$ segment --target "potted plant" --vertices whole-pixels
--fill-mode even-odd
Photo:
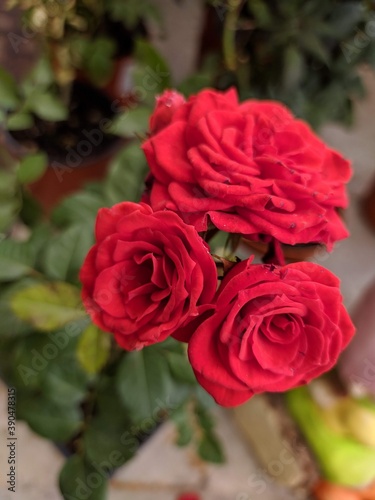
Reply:
[[[276,99],[286,104],[298,116],[304,119],[315,129],[332,120],[350,126],[353,116],[353,99],[363,97],[365,92],[360,70],[363,65],[374,66],[374,47],[372,41],[374,35],[375,21],[373,4],[364,0],[348,1],[308,2],[298,1],[288,4],[275,4],[267,0],[260,0],[255,2],[210,0],[208,12],[209,29],[202,48],[222,52],[225,65],[219,75],[218,84],[221,89],[236,83],[243,98]]]
[[[122,143],[108,131],[115,115],[135,102],[132,89],[134,85],[131,74],[149,66],[149,71],[153,71],[155,60],[151,60],[155,52],[151,47],[147,52],[147,42],[140,40],[136,43],[136,37],[142,32],[137,27],[142,10],[133,4],[133,9],[127,9],[133,31],[126,30],[124,26],[110,17],[112,10],[116,20],[116,6],[111,3],[111,9],[107,11],[104,3],[90,4],[83,2],[46,3],[41,1],[30,3],[20,1],[10,3],[24,9],[24,17],[28,27],[39,37],[42,47],[41,58],[30,74],[18,86],[10,75],[1,69],[0,78],[2,93],[0,105],[2,127],[7,131],[6,142],[11,153],[19,158],[31,153],[33,165],[39,160],[39,165],[34,167],[38,172],[44,171],[43,175],[30,187],[47,212],[65,195],[81,187],[86,180],[98,179],[103,176],[111,159]],[[98,89],[110,81],[116,56],[132,52],[134,45],[139,62],[132,65],[132,70],[128,72],[127,88],[121,88],[121,95],[109,91],[105,92]],[[166,84],[167,80],[165,76],[159,76],[155,86],[143,90],[149,94]],[[117,36],[108,36],[114,24],[118,28],[114,31]],[[29,182],[34,180],[30,174]]]
[[[83,490],[89,499],[105,499],[108,480],[114,470],[131,458],[146,438],[167,418],[172,418],[176,423],[178,445],[194,442],[198,453],[205,461],[222,462],[222,450],[215,434],[210,409],[213,402],[197,384],[187,359],[185,346],[171,339],[162,344],[131,353],[119,348],[108,333],[104,332],[90,321],[81,303],[78,273],[87,252],[94,241],[93,226],[98,209],[125,200],[138,200],[142,192],[146,163],[137,141],[132,141],[121,151],[102,182],[89,184],[86,188],[64,199],[52,212],[49,220],[45,221],[39,212],[30,213],[30,200],[26,201],[27,225],[21,209],[20,217],[15,216],[16,207],[9,207],[10,214],[0,227],[8,237],[0,241],[0,306],[3,317],[0,330],[0,377],[15,391],[17,418],[24,420],[38,434],[55,442],[68,458],[60,476],[60,488],[64,499],[79,498]],[[20,195],[18,205],[24,202],[22,183],[27,180],[29,172],[26,163],[10,161],[6,171],[2,170],[1,195],[2,206],[6,207],[12,190]]]

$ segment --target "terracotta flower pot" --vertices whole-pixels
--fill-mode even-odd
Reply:
[[[38,119],[32,130],[20,131],[5,134],[5,145],[12,156],[19,159],[31,152],[37,150],[43,151],[48,155],[49,166],[41,178],[27,187],[41,205],[46,214],[66,196],[77,190],[81,189],[87,182],[102,179],[106,174],[108,166],[116,153],[123,144],[123,140],[108,134],[108,128],[112,122],[113,116],[112,103],[104,93],[81,81],[77,81],[74,85],[71,102],[71,114],[67,122],[44,122]]]

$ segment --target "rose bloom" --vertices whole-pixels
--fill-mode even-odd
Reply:
[[[114,333],[115,338],[119,345],[128,350],[138,349],[163,340],[177,331],[179,327],[183,327],[210,308],[217,286],[217,271],[207,245],[200,237],[193,226],[186,225],[174,212],[166,211],[154,213],[149,205],[124,202],[111,207],[99,210],[96,223],[96,243],[89,252],[81,269],[80,278],[83,285],[82,295],[84,304],[91,316],[94,323],[106,331]]]
[[[215,312],[205,320],[193,335],[189,344],[189,358],[199,383],[223,406],[233,406],[243,403],[256,393],[285,391],[306,383],[333,367],[340,353],[354,334],[354,327],[347,312],[342,303],[338,278],[321,266],[306,262],[297,263],[284,266],[262,265],[251,265],[251,260],[236,264],[224,279],[217,295]]]
[[[295,118],[287,108],[277,102],[249,100],[239,105],[235,89],[224,92],[205,89],[185,102],[174,93],[160,99],[151,121],[153,134],[142,146],[150,166],[149,190],[144,198],[156,210],[167,208],[176,212],[200,232],[212,226],[231,233],[239,233],[253,239],[259,239],[263,235],[272,236],[285,244],[324,243],[330,248],[335,241],[347,237],[348,233],[336,209],[348,206],[345,186],[351,175],[349,163],[337,152],[329,148],[317,137],[306,123]],[[167,110],[163,102],[167,99],[170,105]]]

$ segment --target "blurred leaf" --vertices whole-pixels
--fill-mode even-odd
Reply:
[[[24,392],[18,391],[17,396],[17,417],[22,420],[25,420],[34,431],[43,437],[59,442],[66,442],[77,432],[82,424],[82,416],[78,407],[68,406],[63,402],[59,404],[46,395],[30,391]]]
[[[146,160],[143,152],[140,148],[138,143],[132,142],[123,149],[116,157],[112,163],[104,185],[104,193],[109,205],[121,202],[125,200],[138,202],[144,187],[144,179],[148,168]]]
[[[99,329],[95,325],[91,324],[87,328],[82,334],[78,343],[77,350],[77,356],[81,365],[88,374],[98,374],[107,362],[110,354],[111,344],[111,338],[109,334]]]
[[[19,182],[25,184],[31,183],[41,177],[45,171],[48,165],[48,159],[46,153],[42,152],[26,155],[20,162],[17,172],[17,177]]]
[[[111,133],[122,136],[127,137],[133,137],[138,134],[144,134],[148,131],[149,127],[149,120],[151,112],[149,108],[140,106],[133,109],[131,109],[115,117],[112,124],[111,129]]]
[[[149,0],[127,0],[125,3],[121,0],[109,0],[106,6],[110,14],[112,19],[123,22],[127,28],[131,30],[136,28],[138,23],[140,23],[143,19],[148,18],[160,20],[160,16],[159,11],[155,5]]]
[[[14,366],[14,379],[16,387],[22,388],[27,387],[27,391],[35,390],[59,404],[76,407],[85,396],[88,377],[82,369],[77,360],[75,353],[78,338],[88,321],[76,321],[61,329],[48,335],[34,332],[30,335],[25,336],[18,341],[13,352]]]
[[[211,416],[205,408],[201,404],[197,404],[195,408],[197,419],[202,431],[198,445],[198,452],[201,458],[212,463],[223,463],[225,460],[224,454],[220,442],[214,432],[214,422]]]
[[[197,382],[194,373],[187,357],[186,351],[185,353],[183,344],[181,344],[181,352],[179,353],[167,351],[166,356],[172,375],[178,380],[182,382],[195,385]]]
[[[17,112],[11,114],[7,116],[6,126],[8,130],[12,131],[23,130],[27,130],[33,126],[34,122],[32,115],[26,112]]]
[[[64,500],[74,500],[82,498],[86,500],[106,500],[107,496],[107,489],[108,477],[104,474],[101,473],[82,457],[77,455],[72,455],[65,463],[60,473],[59,480],[60,489]],[[97,478],[93,481],[89,479],[93,477]],[[94,483],[96,487],[91,486]]]
[[[25,189],[22,194],[22,203],[21,210],[19,215],[21,220],[26,226],[31,227],[36,226],[40,221],[43,216],[42,208],[39,202]]]
[[[333,4],[331,8],[329,24],[330,34],[340,40],[344,39],[346,37],[355,35],[355,30],[360,23],[365,11],[364,3],[356,1],[348,1],[346,2],[341,2],[338,4]]]
[[[286,91],[290,91],[294,89],[299,86],[304,74],[304,61],[301,53],[299,49],[294,45],[290,45],[284,52],[284,66],[283,85]]]
[[[133,76],[136,85],[142,89],[141,98],[143,103],[147,102],[153,104],[155,95],[160,94],[167,88],[172,86],[170,70],[166,62],[156,49],[148,42],[143,39],[139,39],[136,41],[135,52],[135,57],[137,64]]]
[[[94,227],[94,222],[96,218],[98,210],[105,205],[105,200],[101,195],[86,191],[81,191],[65,198],[54,210],[51,217],[54,224],[61,227],[76,223]]]
[[[47,57],[41,57],[33,68],[31,72],[26,79],[21,82],[21,88],[26,97],[27,96],[36,89],[40,91],[50,87],[50,85],[54,83],[54,74],[50,62]]]
[[[312,32],[305,32],[301,34],[299,39],[299,43],[302,48],[318,60],[328,66],[330,62],[330,54],[327,48],[323,43],[319,37]]]
[[[34,260],[32,251],[30,247],[27,243],[13,241],[13,240],[8,239],[0,242],[0,281],[12,281],[33,273]]]
[[[86,317],[86,313],[82,310],[79,290],[75,287],[66,283],[60,282],[53,282],[49,283],[42,283],[26,287],[14,293],[11,299],[11,307],[14,313],[21,319],[26,322],[43,331],[50,331],[60,328],[69,322]]]
[[[137,422],[151,418],[158,412],[174,412],[189,395],[191,390],[188,385],[183,384],[174,379],[170,371],[166,356],[168,350],[162,343],[147,347],[140,351],[136,351],[128,353],[121,363],[117,375],[117,386],[123,404],[129,411],[129,415]]]
[[[1,285],[0,302],[0,338],[12,338],[29,334],[32,330],[32,326],[29,324],[23,321],[15,315],[11,308],[11,298],[15,292],[22,289],[26,286],[34,283],[34,281],[28,279],[24,279],[7,286]]]
[[[273,20],[272,14],[267,4],[264,0],[248,0],[247,4],[254,16],[258,26],[265,28],[271,25]]]
[[[0,170],[0,232],[6,230],[12,223],[20,208],[21,202],[20,198],[18,195],[18,184],[14,172],[9,172],[4,170]]]
[[[47,93],[39,93],[32,96],[28,103],[28,107],[40,118],[44,120],[51,121],[59,121],[67,119],[68,113],[68,109],[59,98],[51,94]]]
[[[220,464],[225,462],[223,451],[219,441],[215,435],[211,433],[205,433],[200,442],[198,448],[198,452],[200,457],[204,460],[209,462],[214,463]]]
[[[82,64],[88,73],[89,76],[92,81],[97,84],[104,84],[111,77],[113,69],[113,61],[116,50],[116,46],[114,40],[101,36],[96,36],[98,37],[86,41],[87,43],[81,46],[81,50]]]
[[[2,68],[0,66],[0,106],[6,109],[11,110],[15,109],[19,104],[19,99],[17,91],[17,85],[13,77]]]
[[[75,352],[71,352],[70,347],[77,344],[77,339],[69,337],[67,333],[64,331],[52,333],[48,339],[54,339],[59,349],[59,354],[55,361],[50,363],[46,372],[46,376],[42,388],[43,392],[52,400],[54,400],[59,404],[64,404],[68,406],[79,406],[82,401],[87,397],[87,389],[88,377],[76,359]],[[69,344],[69,349],[65,346]]]
[[[138,446],[138,441],[132,433],[132,423],[128,416],[127,412],[119,401],[115,383],[110,377],[102,379],[98,389],[96,405],[93,416],[90,420],[88,427],[84,435],[83,442],[85,453],[89,460],[96,463],[107,463],[113,469],[117,468],[132,457]]]
[[[53,237],[48,243],[45,250],[44,259],[44,270],[49,278],[76,283],[78,279],[78,274],[87,253],[94,242],[93,228],[88,225],[78,224],[74,224],[66,229],[60,234]]]
[[[185,446],[189,444],[193,439],[194,431],[192,425],[192,419],[188,408],[186,403],[179,408],[171,414],[171,417],[176,426],[178,434],[176,442],[177,446]]]

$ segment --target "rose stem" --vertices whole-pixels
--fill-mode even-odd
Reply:
[[[268,250],[262,259],[263,263],[268,264],[272,264],[276,265],[285,266],[285,260],[282,248],[280,241],[272,237],[271,241],[270,239]]]
[[[242,0],[227,0],[227,11],[224,24],[223,39],[223,52],[226,68],[231,71],[235,71],[237,66],[236,47],[236,34],[238,19],[240,12],[242,4]]]

